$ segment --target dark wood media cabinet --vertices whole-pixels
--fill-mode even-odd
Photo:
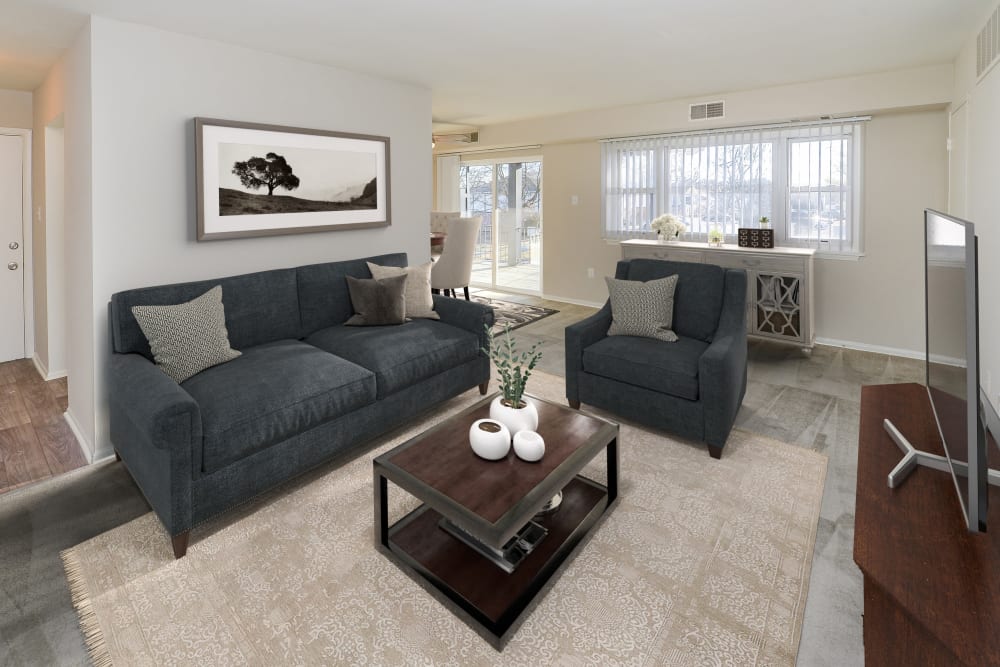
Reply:
[[[886,417],[919,449],[944,455],[924,386],[916,384],[863,386],[860,418],[854,559],[864,575],[864,638],[866,666],[875,667],[885,665],[995,665],[1000,666],[1000,489],[990,486],[990,530],[985,534],[967,533],[953,481],[947,473],[920,467],[898,489],[888,489],[887,476],[902,455],[882,426]]]

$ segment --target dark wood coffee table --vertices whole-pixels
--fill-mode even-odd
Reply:
[[[474,454],[468,440],[469,428],[475,420],[488,417],[491,396],[373,460],[375,546],[500,651],[548,584],[577,551],[614,504],[618,493],[619,456],[617,442],[619,425],[558,404],[528,396],[539,412],[539,432],[546,442],[544,458],[532,464],[518,459],[512,451],[501,461],[487,461]],[[423,502],[421,506],[390,526],[387,513],[388,480]],[[604,449],[607,455],[607,485],[602,485],[578,473]],[[493,562],[492,549],[501,549],[506,545],[522,557],[510,573]],[[561,490],[563,495],[560,507],[551,513],[536,515]],[[548,531],[534,546],[523,530],[533,520],[535,524],[528,532]]]

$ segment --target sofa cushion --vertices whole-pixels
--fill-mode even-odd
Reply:
[[[221,286],[215,286],[204,294],[184,304],[161,306],[133,306],[132,313],[148,340],[155,362],[159,368],[176,382],[180,383],[207,368],[229,361],[241,355],[239,351],[231,349],[226,328]]]
[[[379,279],[401,275],[406,275],[405,294],[406,318],[417,318],[440,319],[439,314],[434,311],[434,303],[431,288],[431,272],[435,262],[430,262],[420,265],[402,268],[396,267],[383,267],[367,261],[368,267],[374,279]]]
[[[673,330],[678,336],[695,338],[710,343],[718,327],[722,308],[725,280],[725,269],[714,265],[638,258],[619,262],[616,278],[646,281],[664,278],[676,274],[678,278],[674,297]]]
[[[682,336],[676,342],[666,343],[648,338],[623,336],[605,337],[583,351],[583,368],[585,372],[689,400],[697,400],[699,396],[698,370],[700,358],[708,347],[707,343],[696,339]]]
[[[414,320],[401,325],[380,327],[363,327],[333,326],[317,332],[307,338],[307,342],[321,349],[348,360],[375,373],[379,399],[476,358],[479,353],[479,343],[477,334],[437,321],[425,320]]]
[[[375,377],[370,371],[300,341],[282,340],[246,349],[240,357],[228,363],[208,369],[184,382],[181,386],[195,399],[201,411],[203,435],[203,471],[211,473],[280,441],[369,404],[375,400]]]
[[[406,267],[407,263],[406,253],[394,253],[359,259],[303,266],[296,269],[298,277],[298,301],[300,305],[303,336],[307,336],[312,333],[324,328],[344,323],[353,313],[346,276],[367,279],[372,277],[367,265],[368,261],[384,266]]]
[[[370,326],[403,324],[406,320],[405,288],[407,277],[404,273],[400,275],[378,279],[360,279],[350,276],[346,277],[352,304],[355,314],[344,323],[349,326]]]
[[[113,294],[110,302],[112,343],[115,353],[138,353],[153,359],[149,345],[131,310],[134,306],[179,304],[192,300],[217,285],[221,285],[229,340],[233,348],[240,350],[267,342],[302,337],[297,288],[296,269],[281,269],[210,280],[134,289]]]

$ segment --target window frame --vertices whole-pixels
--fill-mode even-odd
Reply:
[[[634,142],[627,140],[605,140],[609,144],[602,153],[602,237],[612,242],[630,238],[655,238],[647,222],[620,227],[618,231],[609,229],[608,216],[614,203],[608,200],[612,194],[621,210],[616,220],[619,224],[626,220],[627,202],[642,195],[652,203],[650,219],[671,210],[671,198],[679,186],[668,180],[671,169],[671,151],[749,144],[771,144],[771,228],[775,233],[775,246],[813,248],[822,256],[853,258],[863,256],[863,183],[864,123],[868,116],[819,123],[785,124],[747,128],[720,128],[705,132],[662,135]],[[791,179],[793,144],[847,140],[848,155],[842,169],[846,174],[844,182],[832,192],[843,192],[846,228],[839,239],[793,238],[791,227],[792,196]],[[616,155],[616,169],[624,173],[623,156],[650,153],[650,169],[655,175],[653,182],[633,187],[618,184],[613,193],[608,187],[609,155]],[[706,242],[708,229],[685,232],[685,240]],[[690,145],[670,141],[686,135],[700,135],[699,143]],[[724,230],[726,243],[736,243],[736,228]],[[827,186],[808,184],[808,191],[823,193]],[[748,142],[743,137],[748,131],[761,133]],[[625,180],[618,173],[616,183]]]

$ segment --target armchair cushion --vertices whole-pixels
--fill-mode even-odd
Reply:
[[[679,337],[676,342],[669,344],[650,338],[626,336],[609,336],[585,348],[583,352],[583,368],[585,372],[689,400],[699,400],[699,359],[710,345],[695,338]]]
[[[678,278],[676,274],[665,278],[644,282],[606,278],[609,294],[612,313],[612,323],[607,332],[609,336],[637,336],[651,338],[667,342],[677,341],[677,336],[672,329],[674,295]]]
[[[376,378],[378,400],[477,357],[479,353],[479,339],[476,334],[444,323],[420,319],[396,326],[358,328],[345,326],[334,326],[317,332],[306,339],[309,344],[348,360],[374,373]]]
[[[211,473],[280,441],[360,408],[375,400],[375,377],[370,371],[300,341],[284,340],[246,349],[241,357],[229,363],[211,368],[187,380],[182,386],[196,401],[201,411],[204,437],[202,466],[206,473]]]

